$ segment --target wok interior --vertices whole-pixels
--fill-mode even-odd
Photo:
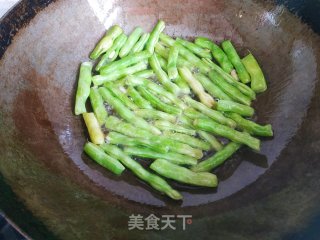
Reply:
[[[288,166],[294,166],[300,160],[299,156],[285,153],[292,148],[292,142],[305,134],[302,130],[307,112],[310,106],[319,75],[317,64],[319,60],[319,38],[283,8],[256,1],[198,1],[196,5],[191,1],[117,1],[81,0],[76,6],[62,0],[52,4],[34,18],[29,25],[19,31],[0,63],[0,86],[3,90],[0,96],[0,118],[1,126],[0,133],[1,153],[0,170],[15,192],[35,215],[43,219],[50,229],[65,237],[77,231],[82,236],[102,236],[110,227],[126,227],[126,215],[134,212],[147,213],[151,211],[177,213],[191,213],[200,218],[194,227],[200,229],[200,222],[220,225],[210,216],[228,216],[232,218],[234,211],[244,215],[244,210],[238,210],[239,205],[248,208],[260,203],[270,195],[274,197],[269,204],[280,203],[282,188],[294,195],[293,187],[287,188],[290,175],[276,180],[272,174],[287,170]],[[268,83],[268,91],[260,95],[254,104],[258,123],[272,123],[275,134],[274,138],[263,140],[260,154],[244,148],[216,172],[221,180],[218,188],[213,190],[203,189],[198,190],[179,185],[174,185],[183,193],[184,201],[176,203],[159,194],[137,179],[129,171],[120,177],[116,177],[97,165],[81,152],[87,137],[82,119],[73,115],[74,97],[79,63],[88,59],[88,55],[107,28],[117,23],[128,33],[136,26],[140,26],[146,31],[150,31],[158,19],[163,19],[167,24],[165,33],[190,39],[196,36],[205,36],[219,42],[225,39],[231,39],[243,57],[250,50],[255,55],[263,69]],[[65,217],[70,221],[62,228],[53,223]],[[301,201],[313,201],[314,194],[310,194]],[[87,217],[86,222],[79,220],[78,215]],[[283,212],[298,221],[289,211]],[[269,211],[264,218],[273,217]],[[202,233],[207,234],[211,230],[207,230]],[[275,173],[270,172],[276,167]]]

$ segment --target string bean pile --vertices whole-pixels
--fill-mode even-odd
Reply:
[[[144,31],[141,27],[137,27],[127,36],[119,25],[112,26],[90,54],[90,61],[81,63],[75,100],[75,115],[82,115],[87,128],[90,140],[84,145],[84,152],[97,163],[117,175],[127,169],[155,189],[175,200],[182,200],[182,195],[170,186],[166,179],[172,180],[191,185],[215,188],[218,184],[217,176],[211,172],[221,165],[244,145],[256,151],[260,151],[260,141],[257,137],[273,137],[273,131],[270,124],[262,125],[252,121],[255,111],[251,104],[256,98],[256,94],[266,91],[267,85],[263,73],[255,57],[251,54],[241,58],[230,40],[223,41],[220,45],[205,37],[196,37],[193,42],[180,38],[174,39],[164,33],[165,23],[160,20],[150,33]],[[147,158],[150,162],[149,167],[145,167],[140,164],[140,158]],[[91,105],[92,112],[88,111],[88,100]]]

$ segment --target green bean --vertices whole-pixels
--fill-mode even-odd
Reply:
[[[244,144],[255,150],[259,151],[260,147],[260,141],[257,139],[245,133],[237,131],[231,128],[217,123],[211,120],[205,119],[196,119],[194,122],[195,127],[201,130],[209,132],[219,136],[225,137],[231,140],[232,141]]]
[[[134,113],[138,116],[148,120],[165,120],[174,123],[177,121],[177,117],[173,115],[169,114],[165,112],[160,111],[152,109],[139,109],[134,111]]]
[[[159,55],[165,59],[168,59],[169,55],[169,53],[170,49],[165,47],[158,42],[155,46],[155,52]]]
[[[158,120],[154,122],[154,125],[159,129],[160,129],[164,131],[173,131],[183,133],[190,135],[195,135],[196,133],[196,131],[192,129],[187,128],[174,124],[173,124],[168,121],[160,120]]]
[[[108,115],[108,114],[104,105],[103,100],[97,88],[91,88],[90,91],[90,101],[95,115],[100,125],[103,125],[105,122]]]
[[[184,96],[184,98],[183,99],[192,107],[198,110],[207,116],[211,118],[215,121],[224,125],[226,125],[232,128],[236,127],[236,123],[232,120],[224,116],[222,113],[215,110],[209,108],[201,103],[196,101],[192,99],[188,96]]]
[[[121,48],[125,43],[127,39],[127,37],[123,32],[121,35],[116,38],[113,44],[106,52],[102,57],[95,69],[97,71],[99,71],[101,68],[103,66],[110,62],[114,61],[118,56],[119,52]]]
[[[140,94],[134,87],[130,86],[129,86],[127,90],[128,95],[132,98],[133,102],[139,107],[145,109],[145,110],[148,109],[147,111],[151,110],[152,108],[151,104],[145,99],[140,95]]]
[[[155,75],[153,71],[154,70],[147,69],[145,70],[144,70],[134,73],[133,75],[137,77],[146,78],[151,78],[155,77]]]
[[[90,55],[90,58],[94,60],[98,58],[101,54],[105,53],[112,45],[114,40],[115,39],[120,35],[124,32],[123,31],[118,25],[114,25],[107,31],[105,35],[98,43]]]
[[[149,131],[157,135],[161,134],[161,131],[155,127],[151,125],[143,119],[139,117],[137,117],[134,113],[124,106],[124,105],[120,100],[113,96],[112,95],[110,91],[104,87],[102,87],[98,89],[100,93],[106,102],[112,106],[121,117],[129,122],[130,122],[136,126]]]
[[[170,179],[176,180],[176,181],[184,183],[198,186],[211,187],[215,187],[218,185],[218,181],[216,175],[206,172],[201,172],[197,173],[190,170],[184,167],[179,166],[168,161],[163,159],[157,159],[157,160],[153,162],[149,167],[160,175]]]
[[[197,37],[195,40],[195,44],[199,45],[201,47],[210,49],[214,58],[219,64],[223,70],[227,73],[231,73],[232,69],[233,71],[233,66],[231,62],[229,60],[227,56],[220,47],[207,38],[203,37]]]
[[[87,127],[88,131],[91,141],[95,144],[100,144],[104,143],[104,135],[100,127],[99,123],[94,114],[95,113],[83,113],[83,118]]]
[[[114,97],[115,97],[121,101],[125,106],[132,110],[135,110],[139,108],[130,98],[129,99],[126,93],[119,89],[119,87],[115,86],[109,86],[108,89],[110,90]]]
[[[203,156],[202,150],[194,148],[191,145],[176,141],[164,136],[156,136],[154,137],[148,138],[152,141],[157,140],[157,138],[161,138],[162,145],[167,146],[169,147],[169,151],[189,156],[197,159],[201,159]]]
[[[177,122],[177,124],[189,129],[194,129],[193,123],[192,120],[194,119],[191,119],[184,115],[179,115],[177,118],[176,124]]]
[[[193,70],[191,71],[196,71],[194,72],[198,71],[199,67],[198,63],[197,65],[196,63],[195,65],[188,61],[188,60],[181,56],[179,56],[177,62],[177,67],[188,67],[186,68]],[[203,67],[202,70],[204,71]],[[207,67],[206,70],[208,69]]]
[[[159,43],[157,43],[155,47],[155,51],[157,54],[157,56],[160,56],[165,59],[168,60],[169,56],[170,48],[167,48],[163,46]],[[189,62],[184,58],[182,56],[178,55],[177,63],[178,64],[176,65],[180,67],[185,66],[191,69],[195,68],[195,66]]]
[[[170,152],[173,152],[181,154],[192,157],[192,158],[201,159],[203,156],[202,150],[198,148],[192,147],[191,144],[189,144],[177,141],[165,135],[160,137],[160,141],[163,146],[167,146],[168,147]],[[155,136],[157,137],[150,138],[151,141],[156,140],[156,138],[159,138],[159,136]]]
[[[171,102],[168,98],[167,98],[162,95],[159,94],[155,91],[151,89],[147,89],[149,92],[155,96],[164,103],[167,104],[169,104],[170,106]]]
[[[91,62],[83,62],[80,67],[79,74],[78,84],[77,88],[75,104],[75,114],[78,115],[83,113],[87,111],[86,108],[86,101],[90,94],[90,87],[92,79],[91,71],[93,66]]]
[[[109,132],[106,138],[106,142],[112,144],[116,145],[133,146],[133,147],[140,146],[146,147],[151,149],[156,152],[165,153],[169,151],[169,146],[163,145],[162,145],[160,140],[156,141],[151,141],[150,139],[146,138],[132,138],[116,132]]]
[[[181,67],[183,68],[179,68],[179,72],[181,77],[188,83],[190,87],[193,91],[198,97],[203,104],[210,108],[214,106],[215,105],[215,101],[214,100],[210,95],[205,92],[203,87],[199,81],[194,77],[189,69],[185,67]]]
[[[159,37],[160,40],[166,45],[170,47],[173,46],[173,45],[175,42],[176,41],[167,35],[163,33],[161,33]]]
[[[141,52],[135,53],[124,57],[118,61],[112,62],[104,66],[100,69],[100,74],[103,75],[107,75],[125,68],[129,66],[131,66],[145,60],[151,56],[149,52],[145,51],[143,51]]]
[[[251,79],[251,89],[257,93],[264,92],[267,88],[267,86],[265,78],[263,73],[257,61],[254,56],[251,53],[242,59],[242,62],[246,69],[250,75]]]
[[[201,162],[194,166],[192,166],[191,170],[195,172],[208,172],[222,164],[236,152],[241,146],[241,144],[233,142],[231,142],[227,144],[227,145],[217,152],[212,156],[205,160]]]
[[[189,63],[188,65],[192,64],[194,66],[198,68],[201,72],[206,73],[210,71],[210,68],[206,65],[201,62],[200,58],[199,58],[181,44],[177,42],[175,40],[168,36],[164,34],[160,34],[160,40],[164,42],[171,47],[176,42],[176,44],[179,50],[179,55],[181,55]],[[182,67],[183,66],[185,62],[181,62],[181,58],[179,56],[178,60],[178,66],[180,67]],[[164,53],[163,50],[162,48],[162,53]],[[180,65],[181,63],[181,66],[179,66]],[[180,58],[180,62],[179,60]]]
[[[184,94],[188,95],[188,93],[189,95],[191,91],[189,86],[187,82],[178,75],[177,78],[176,78],[172,81],[181,89],[181,93]]]
[[[245,95],[251,99],[252,100],[254,100],[256,98],[256,94],[255,93],[251,88],[244,84],[240,82],[239,82],[235,79],[229,74],[225,72],[224,71],[224,70],[214,63],[209,59],[204,59],[203,57],[202,61],[208,66],[212,69],[220,74],[223,79],[231,85],[235,87]]]
[[[163,57],[156,53],[155,54],[160,64],[161,68],[165,71],[167,71],[167,60],[163,58]]]
[[[169,49],[167,49],[160,44],[158,42],[155,47],[155,51],[157,54],[158,55],[165,59],[168,59],[169,55]],[[183,67],[183,66],[187,67],[194,70],[195,66],[189,62],[184,58],[180,56],[178,56],[177,62],[177,66],[179,67]]]
[[[202,118],[208,118],[208,116],[200,112],[199,112],[193,108],[189,107],[183,110],[183,114],[189,118],[195,120],[193,119]]]
[[[157,108],[157,109],[161,110],[170,114],[181,114],[182,112],[182,110],[178,108],[167,104],[163,102],[149,91],[144,87],[142,86],[138,86],[137,89],[143,97],[149,101],[153,107]]]
[[[241,81],[241,82],[246,83],[250,82],[250,77],[239,56],[236,50],[232,44],[230,40],[225,40],[227,41],[223,41],[221,45],[224,51],[235,68],[237,72],[238,76]]]
[[[223,146],[217,138],[211,134],[208,133],[204,131],[197,131],[198,135],[203,139],[207,141],[215,151],[218,151],[222,149],[223,147]]]
[[[136,44],[135,44],[131,50],[131,53],[134,53],[141,52],[144,48],[150,36],[150,34],[148,33],[144,33],[140,38]]]
[[[235,69],[233,69],[230,73],[231,76],[237,81],[239,81],[239,78]]]
[[[161,158],[165,159],[173,163],[180,165],[196,165],[198,160],[192,157],[173,152],[161,153],[152,150],[147,148],[139,147],[125,147],[124,150],[125,153],[131,156],[138,156],[138,157],[154,159]]]
[[[215,84],[219,87],[230,97],[236,101],[244,104],[250,106],[251,102],[250,98],[245,95],[234,86],[225,81],[218,72],[212,71],[209,74],[210,79],[212,80],[214,84]]]
[[[169,138],[165,136],[153,136],[151,137],[147,137],[150,141],[155,142],[160,142],[160,144],[164,147],[168,147],[170,152],[178,153],[181,154],[192,157],[197,159],[201,159],[203,156],[202,150],[194,148],[191,145],[180,142],[178,142]]]
[[[168,57],[168,62],[167,69],[168,75],[170,79],[174,79],[178,77],[177,63],[179,52],[179,48],[174,44],[170,49]]]
[[[112,47],[109,49],[113,49],[113,47],[115,52],[113,55],[111,51],[109,57],[111,62],[115,60],[119,55],[119,53],[121,49],[125,44],[128,38],[128,36],[123,33],[116,39],[115,39],[114,43]],[[109,50],[106,52],[107,53]]]
[[[273,136],[272,126],[269,124],[263,126],[256,123],[252,121],[245,119],[238,114],[234,113],[228,113],[227,116],[232,119],[236,122],[238,127],[247,132],[253,135],[269,137]]]
[[[207,92],[209,92],[212,96],[217,98],[220,99],[231,100],[231,98],[220,88],[215,84],[208,78],[203,74],[199,73],[198,72],[195,76],[203,86]]]
[[[132,66],[118,70],[106,75],[96,75],[92,77],[92,82],[93,80],[94,85],[101,85],[107,82],[110,82],[115,81],[119,79],[128,75],[130,75],[143,70],[147,69],[147,65],[145,62],[141,62]]]
[[[118,118],[114,116],[109,116],[106,121],[105,127],[109,130],[115,131],[131,137],[139,137],[141,138],[152,137],[154,136],[151,132],[137,127],[132,124],[122,121]]]
[[[120,175],[125,169],[125,168],[119,161],[112,157],[108,155],[104,152],[102,148],[90,142],[87,142],[84,147],[84,152],[92,159],[100,165],[106,168],[110,171],[117,175]]]
[[[211,147],[209,143],[203,141],[198,139],[198,138],[190,136],[190,135],[180,133],[172,132],[165,131],[163,134],[165,137],[181,142],[189,145],[196,148],[204,150],[209,150]]]
[[[246,116],[250,117],[253,116],[254,112],[254,110],[252,107],[237,103],[232,101],[226,100],[219,100],[217,104],[217,109],[218,111],[227,112],[232,112],[240,114],[242,116]]]
[[[150,35],[149,39],[146,45],[146,50],[150,52],[152,54],[154,53],[154,49],[157,42],[158,42],[160,33],[164,30],[165,26],[165,24],[164,22],[160,20],[156,25],[152,31]]]
[[[102,147],[104,151],[108,153],[120,161],[123,165],[129,169],[138,177],[144,181],[148,183],[155,189],[163,193],[164,193],[171,198],[175,200],[179,200],[182,199],[182,195],[171,187],[166,181],[158,176],[151,173],[150,173],[146,170],[136,161],[131,158],[120,149],[114,145],[110,145],[104,144]]]
[[[177,95],[181,92],[180,91],[179,87],[170,81],[166,73],[162,70],[159,62],[156,56],[157,55],[153,55],[149,58],[149,62],[159,81],[168,91],[173,93],[173,94]]]
[[[104,83],[103,86],[107,88],[114,87],[123,88],[124,84],[125,85],[126,80],[125,76],[124,78],[122,78],[118,80]]]
[[[136,27],[133,31],[129,36],[126,42],[122,48],[121,49],[119,53],[119,57],[122,58],[128,55],[132,49],[135,44],[136,44],[143,32],[142,28],[140,27]]]
[[[202,72],[204,73],[208,73],[210,70],[210,68],[199,59],[201,58],[199,58],[190,51],[184,47],[184,46],[179,43],[176,43],[179,49],[179,54],[183,57],[190,63],[197,68]],[[179,61],[178,62],[179,64]]]
[[[260,151],[260,141],[257,137],[273,137],[273,130],[271,124],[261,125],[250,119],[254,114],[254,109],[250,106],[257,94],[266,90],[267,86],[263,73],[257,61],[251,53],[241,59],[230,41],[224,41],[220,47],[208,38],[199,37],[192,41],[176,37],[172,38],[164,33],[165,23],[159,20],[151,33],[144,33],[141,27],[135,28],[128,37],[119,26],[115,25],[109,29],[89,56],[98,62],[86,62],[81,65],[74,109],[76,115],[82,114],[88,130],[89,142],[84,147],[84,151],[99,164],[119,175],[127,168],[144,181],[174,199],[182,199],[182,195],[165,182],[165,177],[184,183],[199,186],[216,187],[218,183],[216,175],[207,172],[221,165],[244,144],[255,151]],[[150,172],[139,164],[142,158],[150,159]],[[90,98],[92,112],[87,113],[87,102]],[[214,155],[203,158],[209,151],[215,151]],[[220,139],[227,139],[227,144]],[[91,71],[95,63],[95,71]],[[131,156],[137,157],[134,161]]]
[[[176,41],[188,49],[192,52],[200,57],[204,58],[208,58],[211,59],[212,57],[209,49],[205,49],[201,47],[200,47],[194,43],[184,40],[180,38],[177,38]]]
[[[138,138],[147,138],[155,142],[161,141],[161,145],[166,146],[168,146],[170,151],[190,156],[197,156],[195,157],[200,158],[202,157],[202,153],[199,149],[195,149],[193,148],[189,145],[175,141],[171,139],[161,136],[156,136],[151,133],[150,132],[136,127],[129,123],[124,122],[117,118],[113,116],[109,116],[111,117],[108,117],[105,125],[107,129],[121,133],[127,136]]]
[[[149,89],[150,91],[154,92],[159,95],[164,97],[169,100],[170,100],[170,102],[176,105],[182,109],[184,109],[187,107],[184,103],[183,101],[182,101],[176,96],[170,92],[166,91],[163,87],[149,80],[150,79],[141,78],[134,76],[128,76],[127,78],[127,82],[129,85],[138,86],[142,85]]]

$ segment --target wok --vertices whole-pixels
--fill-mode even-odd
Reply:
[[[319,81],[320,37],[284,7],[268,1],[218,1],[210,0],[188,1],[123,0],[33,1],[23,0],[1,20],[0,107],[0,207],[22,230],[35,239],[213,239],[297,239],[307,233],[310,238],[320,234],[314,227],[319,226],[320,154],[320,85]],[[120,177],[116,177],[95,164],[81,152],[87,137],[82,119],[73,115],[74,97],[79,63],[88,59],[88,54],[105,31],[105,28],[117,23],[128,33],[135,26],[141,26],[148,32],[158,19],[163,19],[167,24],[166,32],[171,35],[189,38],[200,35],[209,37],[217,41],[230,38],[243,56],[249,49],[255,54],[265,73],[269,88],[267,92],[260,95],[254,105],[257,110],[257,122],[273,124],[275,134],[274,138],[264,140],[259,154],[244,148],[215,172],[221,180],[218,188],[214,190],[188,188],[181,185],[175,185],[184,195],[183,202],[175,202],[159,194],[127,172]],[[152,213],[159,217],[165,214],[181,214],[192,215],[192,222],[185,229],[150,231],[128,230],[128,219],[131,214],[147,216]]]

